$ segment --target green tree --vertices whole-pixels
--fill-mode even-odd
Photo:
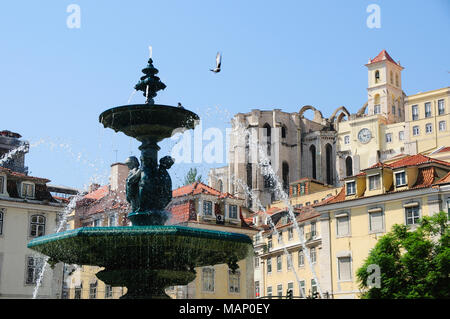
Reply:
[[[448,216],[444,211],[431,217],[425,217],[420,221],[420,225],[414,231],[403,225],[394,225],[391,231],[380,239],[370,253],[362,267],[357,270],[357,277],[361,288],[364,292],[361,298],[450,298],[450,254]],[[374,275],[379,275],[379,285],[374,284]],[[379,268],[379,274],[372,273],[373,265]]]
[[[186,175],[184,181],[184,185],[188,185],[193,183],[196,182],[202,182],[202,175],[198,175],[197,177],[197,169],[195,168],[190,168],[190,169]]]

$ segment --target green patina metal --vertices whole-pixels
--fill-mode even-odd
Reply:
[[[163,288],[175,285],[185,285],[195,279],[195,267],[226,263],[233,272],[238,268],[237,261],[244,259],[251,251],[252,241],[247,235],[179,226],[164,226],[170,214],[164,209],[172,197],[172,183],[167,171],[175,161],[169,156],[165,156],[157,163],[159,147],[157,143],[175,132],[194,128],[200,117],[187,109],[164,105],[155,105],[153,99],[158,91],[166,87],[156,75],[158,71],[150,58],[147,68],[143,69],[144,75],[135,88],[142,91],[147,98],[146,104],[129,105],[112,108],[102,113],[98,119],[104,126],[121,132],[142,142],[140,162],[136,157],[127,158],[126,163],[130,169],[126,184],[127,200],[131,205],[132,211],[127,215],[134,226],[122,227],[95,227],[81,228],[36,238],[29,242],[28,247],[48,256],[50,265],[60,262],[71,264],[100,266],[106,268],[95,275],[110,286],[126,286],[128,291],[124,298],[167,298]]]

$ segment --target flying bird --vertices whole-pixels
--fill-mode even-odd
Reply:
[[[221,55],[219,51],[216,56],[216,67],[215,69],[211,69],[209,70],[215,73],[217,73],[221,71]]]

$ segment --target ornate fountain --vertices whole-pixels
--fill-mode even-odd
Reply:
[[[100,115],[99,120],[104,126],[137,139],[142,143],[140,161],[135,157],[127,158],[126,163],[130,169],[127,181],[127,200],[132,208],[128,216],[134,226],[102,227],[85,227],[66,231],[36,238],[29,242],[28,247],[49,257],[50,266],[62,261],[67,264],[89,265],[105,267],[95,275],[108,285],[127,287],[127,294],[121,298],[168,298],[164,291],[167,286],[185,285],[196,278],[195,267],[227,263],[233,271],[237,269],[237,261],[244,259],[251,250],[252,242],[248,236],[240,234],[179,226],[164,226],[170,215],[165,209],[172,197],[172,186],[171,179],[167,171],[175,161],[169,156],[162,157],[158,162],[158,142],[172,135],[174,131],[193,129],[199,119],[196,114],[181,107],[154,104],[153,99],[158,91],[166,87],[157,76],[158,72],[150,58],[147,66],[142,70],[144,74],[134,88],[143,92],[147,103],[115,107],[105,111]]]

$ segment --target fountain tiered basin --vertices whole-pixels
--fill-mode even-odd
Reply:
[[[153,98],[158,90],[166,88],[156,75],[158,71],[150,58],[147,67],[141,71],[145,74],[134,89],[144,91],[148,103],[120,106],[109,109],[100,114],[99,120],[105,127],[121,132],[142,142],[140,161],[135,157],[130,157],[125,161],[130,169],[126,184],[127,200],[132,208],[127,217],[134,226],[104,227],[85,227],[36,238],[29,242],[28,247],[49,257],[49,264],[61,262],[68,264],[99,266],[106,268],[95,275],[110,286],[127,287],[127,294],[121,298],[168,298],[164,291],[167,286],[185,285],[194,280],[196,267],[226,263],[233,272],[238,268],[237,262],[245,258],[252,249],[252,240],[247,236],[242,234],[178,226],[165,225],[170,216],[169,212],[165,210],[172,198],[172,184],[168,171],[175,161],[168,155],[158,160],[158,142],[184,130],[193,129],[200,119],[196,114],[182,107],[154,104]]]
[[[122,297],[135,299],[144,298],[168,298],[164,291],[166,287],[176,285],[185,285],[195,279],[195,267],[224,263],[228,263],[231,268],[236,267],[236,262],[244,258],[250,252],[252,245],[251,239],[247,236],[242,234],[177,226],[120,226],[116,227],[85,227],[35,238],[28,244],[29,248],[48,256],[50,265],[61,261],[68,264],[88,265],[106,267],[95,276],[110,286],[127,287],[127,294]]]

